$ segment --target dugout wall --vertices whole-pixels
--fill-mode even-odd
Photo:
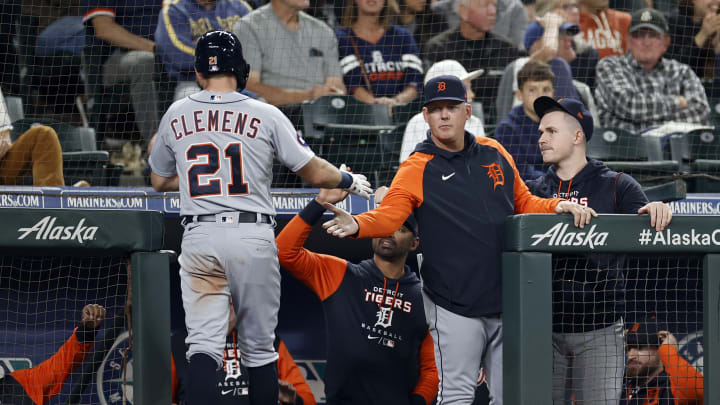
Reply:
[[[669,282],[676,291],[662,290],[664,304],[651,309],[639,306],[628,308],[628,313],[654,310],[676,318],[692,318],[692,312],[684,305],[672,305],[674,301],[693,299],[697,304],[698,320],[683,322],[698,322],[703,334],[704,404],[720,404],[720,216],[693,217],[687,216],[674,216],[670,228],[658,233],[651,228],[648,216],[622,215],[603,215],[581,229],[575,228],[570,217],[551,215],[519,215],[507,219],[505,249],[503,254],[504,402],[510,405],[552,403],[552,299],[553,267],[563,255],[611,254],[626,254],[628,258],[626,274],[634,272],[640,267],[645,283],[639,284],[628,275],[628,294],[658,294],[652,275],[676,267],[676,274],[692,274],[692,267],[697,266],[697,280],[689,280],[687,276],[678,276]],[[689,281],[698,289],[696,296],[681,291]]]
[[[53,305],[61,306],[78,299],[72,286],[86,286],[85,280],[64,281],[63,275],[92,262],[94,267],[75,273],[75,278],[94,278],[92,285],[118,283],[114,290],[114,308],[108,308],[108,316],[101,328],[115,329],[118,318],[122,329],[123,319],[121,315],[111,319],[109,314],[113,309],[121,314],[128,292],[128,279],[132,279],[132,324],[134,373],[132,377],[133,405],[171,403],[170,358],[170,338],[169,255],[159,252],[163,245],[164,229],[162,213],[156,211],[21,209],[0,209],[0,221],[3,230],[0,234],[0,254],[3,258],[3,275],[1,288],[8,292],[7,305],[23,309],[28,295],[22,290],[29,280],[34,285],[47,284],[49,289],[40,293],[51,297],[36,307],[44,307],[47,313],[38,317],[52,318]],[[29,314],[16,314],[6,322],[18,330],[30,325],[23,325],[24,320],[39,318]],[[73,384],[83,384],[81,391],[85,391],[95,374],[83,372],[73,378]],[[45,277],[40,267],[54,265],[52,280],[38,280],[32,278]],[[62,294],[75,297],[58,301],[46,291],[62,288]],[[131,268],[131,275],[123,274],[111,279],[103,277],[103,273],[112,271],[124,273]],[[73,391],[69,396],[69,403],[83,395]],[[103,350],[97,340],[93,350]],[[81,294],[82,300],[95,294]],[[25,277],[22,272],[37,274]],[[61,332],[70,334],[71,329]]]

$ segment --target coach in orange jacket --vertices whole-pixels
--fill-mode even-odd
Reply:
[[[669,331],[659,331],[657,323],[651,319],[633,325],[627,333],[627,364],[621,405],[643,405],[647,404],[668,405],[703,405],[704,386],[703,375],[678,353],[677,341]]]
[[[337,215],[323,226],[335,236],[380,237],[391,234],[411,212],[415,212],[423,240],[424,260],[421,269],[425,310],[435,346],[435,356],[440,380],[438,404],[472,404],[479,370],[484,367],[493,405],[502,404],[501,254],[506,216],[518,213],[573,213],[576,226],[584,227],[596,213],[574,203],[557,199],[545,199],[533,196],[521,178],[511,155],[494,139],[473,136],[464,131],[464,124],[471,115],[471,107],[466,101],[464,84],[455,76],[439,76],[427,82],[424,89],[423,115],[430,128],[428,136],[399,168],[383,204],[371,211],[353,217],[341,210],[325,205]]]
[[[91,351],[98,328],[105,318],[106,311],[102,306],[95,304],[90,304],[83,307],[80,325],[75,329],[70,337],[58,350],[53,356],[32,368],[14,371],[0,380],[0,404],[25,405],[44,405],[60,392],[68,376],[81,365],[85,357]]]

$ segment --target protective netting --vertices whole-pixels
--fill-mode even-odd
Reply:
[[[127,346],[127,337],[123,343],[121,336],[126,328],[125,306],[128,287],[128,258],[123,257],[33,256],[6,255],[0,257],[0,380],[0,397],[4,403],[25,404],[30,399],[39,403],[59,404],[63,403],[108,404],[121,399],[123,352],[119,350]],[[98,316],[98,310],[85,307],[93,304],[101,306],[105,309],[104,319],[97,327],[87,318],[87,314]]]
[[[388,183],[400,164],[426,136],[427,127],[422,116],[423,82],[433,75],[454,74],[466,80],[473,112],[465,128],[473,134],[495,137],[513,156],[524,178],[531,178],[547,168],[540,153],[532,100],[539,95],[580,98],[594,115],[596,129],[587,155],[611,162],[610,167],[632,174],[646,187],[686,178],[691,192],[716,192],[719,178],[718,129],[720,89],[715,79],[720,41],[716,3],[698,1],[653,1],[501,0],[411,0],[367,2],[346,0],[280,1],[274,7],[259,0],[175,0],[171,1],[119,0],[5,0],[0,7],[0,82],[7,107],[0,108],[9,121],[16,146],[4,159],[0,180],[2,184],[74,185],[85,181],[94,186],[148,186],[147,144],[158,129],[162,115],[173,102],[199,90],[194,71],[194,46],[199,36],[211,29],[231,30],[239,35],[251,72],[248,94],[280,107],[315,152],[336,164],[344,162],[379,185]],[[631,13],[649,5],[665,15],[666,37],[647,27],[630,34]],[[644,76],[630,68],[637,48],[667,58]],[[300,187],[301,180],[276,164],[274,187]],[[48,135],[32,128],[36,123],[52,126],[59,137],[61,149],[48,147]],[[48,163],[40,172],[31,170],[28,161]],[[661,24],[653,13],[641,21]],[[36,144],[43,145],[44,154],[34,153]],[[459,65],[437,62],[455,60]]]
[[[555,402],[560,405],[559,398],[575,398],[578,404],[616,398],[618,393],[625,399],[641,398],[648,401],[658,399],[652,395],[638,390],[662,387],[662,382],[668,383],[671,388],[662,398],[676,398],[691,401],[702,400],[702,391],[696,388],[702,384],[703,352],[702,334],[703,328],[702,257],[695,255],[676,255],[671,256],[594,254],[579,256],[553,255],[553,386]],[[673,336],[665,341],[657,335],[665,330]],[[655,377],[651,384],[646,382],[651,375]]]

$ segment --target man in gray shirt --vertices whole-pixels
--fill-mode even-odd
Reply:
[[[261,95],[268,103],[278,106],[286,106],[312,100],[322,96],[333,94],[346,94],[339,62],[337,41],[331,28],[321,21],[303,12],[309,5],[309,0],[274,0],[246,15],[235,24],[233,31],[241,40],[245,57],[251,68],[247,85],[247,89]]]

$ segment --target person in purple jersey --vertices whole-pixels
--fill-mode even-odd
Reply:
[[[155,32],[156,50],[169,76],[178,81],[174,101],[201,90],[196,83],[194,69],[194,53],[195,43],[200,36],[208,31],[220,29],[230,31],[238,20],[253,9],[245,0],[176,0],[164,6],[158,20]]]
[[[337,29],[340,62],[344,81],[349,93],[359,100],[368,103],[386,104],[390,107],[397,104],[404,104],[416,98],[423,79],[423,70],[417,46],[411,33],[407,29],[389,24],[397,8],[396,0],[353,0],[348,5],[342,20],[342,27]]]
[[[270,191],[274,158],[315,187],[342,188],[368,199],[372,189],[364,176],[339,170],[323,159],[317,157],[297,133],[288,119],[275,107],[238,93],[247,83],[250,68],[243,56],[239,39],[228,31],[212,31],[201,36],[195,49],[195,68],[198,81],[204,90],[174,103],[163,116],[149,160],[152,185],[156,191],[180,191],[182,223],[185,227],[179,260],[182,295],[186,316],[188,359],[187,401],[189,405],[218,403],[214,372],[222,366],[231,296],[237,317],[238,343],[242,363],[248,370],[250,404],[257,405],[276,404],[278,397],[277,354],[273,346],[280,302],[280,272],[274,235],[275,213]]]

